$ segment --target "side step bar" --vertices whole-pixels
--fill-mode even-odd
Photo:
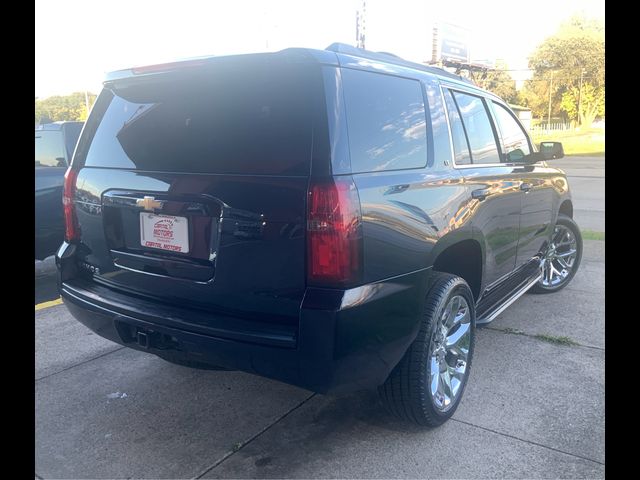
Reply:
[[[539,273],[537,276],[528,282],[522,287],[517,290],[509,297],[496,309],[489,312],[482,318],[476,319],[476,325],[478,326],[485,325],[491,322],[500,314],[531,288],[531,287],[541,279],[543,273]]]

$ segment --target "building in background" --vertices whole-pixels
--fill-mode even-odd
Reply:
[[[525,129],[530,132],[531,126],[532,116],[532,112],[530,108],[522,106],[510,104],[510,107],[517,116]]]

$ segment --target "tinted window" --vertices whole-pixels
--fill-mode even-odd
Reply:
[[[471,164],[471,158],[464,129],[458,109],[452,96],[450,91],[445,89],[444,92],[451,130],[453,144],[455,157],[455,163],[459,165]]]
[[[308,72],[299,66],[235,65],[231,67],[217,66],[208,73],[178,77],[172,76],[139,86],[132,86],[105,93],[94,108],[104,111],[86,155],[85,165],[159,171],[249,174],[309,175],[311,154],[313,97]]]
[[[462,118],[471,151],[472,163],[476,164],[491,163],[499,163],[500,159],[494,134],[491,125],[487,110],[483,100],[479,97],[458,92],[452,92],[455,99]]]
[[[511,113],[503,106],[494,102],[494,109],[498,124],[503,140],[508,162],[516,162],[521,161],[523,157],[531,153],[528,141],[526,135]]]
[[[427,164],[426,115],[421,85],[418,81],[373,73],[347,69],[342,69],[342,74],[352,169],[354,173],[423,167]]]
[[[75,147],[82,128],[83,124],[67,124],[65,131],[65,141],[68,154],[68,158],[72,159],[71,158],[74,152]]]
[[[62,131],[53,131],[35,130],[35,166],[66,167],[65,156],[65,148]]]
[[[437,161],[437,166],[449,165],[451,161],[451,154],[449,130],[444,106],[440,89],[437,83],[432,84],[428,82],[425,85],[429,110],[430,120],[430,126],[432,131],[433,141],[433,155]],[[429,165],[433,165],[434,159],[429,158]]]

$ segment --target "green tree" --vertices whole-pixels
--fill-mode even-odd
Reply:
[[[515,81],[507,71],[508,67],[505,62],[497,61],[494,70],[490,70],[485,73],[476,74],[476,84],[482,88],[494,93],[509,103],[517,103],[518,99],[518,93],[515,85]]]
[[[539,93],[542,88],[539,84],[547,83],[547,103],[551,77],[554,80],[551,93],[553,109],[559,108],[572,120],[588,125],[599,115],[604,115],[604,55],[605,47],[603,22],[581,16],[574,16],[560,27],[556,34],[546,39],[529,58],[529,67],[534,70],[533,80],[530,86],[530,93]],[[532,104],[537,102],[531,98]],[[540,98],[538,103],[542,103]]]
[[[84,92],[77,92],[64,96],[53,96],[41,100],[35,99],[35,124],[56,121],[82,121],[86,120],[88,113],[87,111]],[[92,106],[96,98],[96,94],[88,93],[89,106]]]
[[[519,93],[519,104],[528,107],[532,110],[532,114],[534,118],[546,119],[548,114],[549,98],[549,82],[545,80],[533,79],[526,81]],[[561,116],[560,104],[557,102],[552,102],[552,108],[551,113],[552,117],[556,117]]]
[[[599,116],[604,116],[605,106],[605,95],[604,88],[597,88],[589,83],[583,83],[581,92],[578,87],[571,86],[563,93],[561,101],[560,108],[567,112],[570,119],[577,120],[580,125],[589,125]]]

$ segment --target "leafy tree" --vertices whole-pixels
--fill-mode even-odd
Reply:
[[[594,121],[597,116],[604,116],[605,106],[604,96],[605,96],[604,88],[597,88],[589,83],[583,83],[582,93],[578,87],[571,86],[563,93],[560,108],[567,112],[568,116],[573,120],[577,119],[580,125],[589,125]]]
[[[41,100],[35,99],[35,123],[46,123],[56,121],[82,121],[86,120],[88,113],[87,111],[84,92],[76,92],[69,95],[63,96],[54,96]],[[90,107],[95,101],[96,95],[88,92],[88,98]]]
[[[537,117],[545,120],[548,114],[549,98],[549,82],[545,80],[532,79],[525,81],[523,88],[519,91],[519,104],[531,108],[533,117]],[[552,108],[551,113],[552,117],[563,116],[558,102],[552,102]]]
[[[504,71],[508,68],[506,63],[497,61],[495,70],[490,70],[485,73],[475,74],[475,83],[482,88],[494,93],[509,103],[517,103],[518,99],[518,93],[515,86],[515,81],[507,71]]]
[[[542,89],[541,84],[547,83],[547,102],[548,98],[549,79],[554,78],[551,95],[554,108],[560,108],[570,119],[589,125],[597,115],[604,115],[604,55],[605,47],[603,22],[581,16],[575,16],[559,27],[558,32],[544,41],[529,58],[529,67],[534,70],[533,81],[529,91],[535,92]],[[582,85],[582,97],[580,102],[580,89]],[[580,112],[577,111],[580,103]]]

